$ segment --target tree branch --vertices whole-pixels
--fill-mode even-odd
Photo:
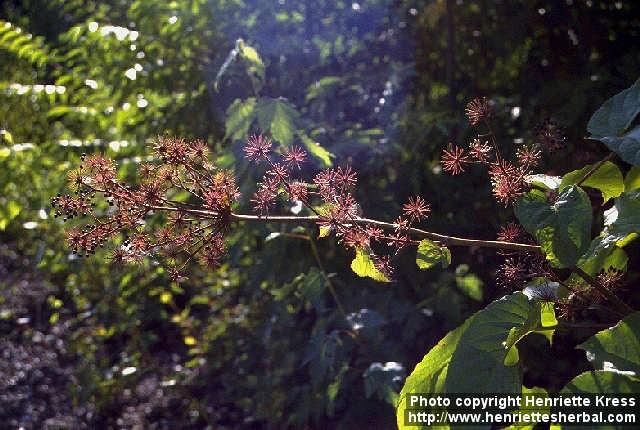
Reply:
[[[416,228],[408,228],[406,231],[415,235],[431,239],[441,242],[446,245],[472,247],[478,247],[502,249],[540,253],[540,247],[536,245],[498,241],[484,240],[463,238],[445,235]],[[311,223],[315,223],[319,220],[319,216],[270,216],[266,217],[254,215],[232,213],[230,217],[238,221],[261,222]],[[354,218],[353,222],[359,224],[375,225],[386,230],[395,230],[397,226],[396,224],[365,218]]]

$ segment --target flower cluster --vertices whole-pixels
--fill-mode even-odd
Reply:
[[[403,247],[416,242],[410,238],[411,225],[424,219],[430,214],[430,206],[420,197],[411,197],[403,207],[403,215],[396,221],[393,233],[385,234],[384,230],[368,220],[362,218],[360,207],[353,193],[358,180],[357,174],[351,166],[341,166],[324,170],[316,174],[311,181],[306,181],[293,174],[300,173],[302,163],[306,162],[306,152],[300,148],[295,146],[286,149],[280,154],[274,153],[272,141],[263,135],[249,137],[244,150],[245,156],[249,161],[266,166],[266,171],[258,184],[257,190],[251,200],[255,211],[266,219],[280,200],[293,205],[300,204],[317,217],[317,224],[323,235],[334,234],[340,243],[350,249],[360,249],[368,253],[377,269],[391,279],[393,270],[391,256],[397,254]]]
[[[57,215],[66,221],[78,217],[85,219],[84,227],[67,229],[67,240],[74,253],[85,256],[91,255],[110,241],[118,242],[111,254],[113,262],[139,262],[147,257],[156,258],[163,257],[169,263],[168,272],[174,280],[180,279],[182,271],[190,260],[198,260],[207,267],[216,267],[225,251],[223,236],[229,225],[232,207],[241,195],[230,172],[216,168],[209,161],[209,151],[205,142],[163,137],[159,137],[154,144],[154,153],[159,162],[139,165],[137,173],[140,182],[132,186],[121,182],[117,176],[115,162],[101,155],[82,156],[81,166],[69,174],[69,185],[73,193],[55,196],[51,202]]]
[[[528,187],[526,179],[540,163],[543,149],[553,153],[562,147],[564,143],[564,139],[558,127],[553,122],[546,120],[538,129],[536,133],[536,141],[532,144],[517,148],[515,160],[511,161],[504,157],[498,146],[497,139],[491,126],[491,121],[493,114],[492,106],[486,98],[472,100],[467,106],[466,113],[471,125],[485,124],[488,129],[488,134],[479,135],[470,143],[467,150],[451,143],[442,153],[441,162],[444,170],[454,175],[464,172],[467,165],[472,164],[479,164],[487,167],[493,194],[496,200],[506,206],[514,203],[519,197],[525,193]]]
[[[391,256],[407,245],[418,242],[411,239],[411,226],[429,216],[430,206],[420,197],[413,197],[403,206],[403,215],[393,224],[381,223],[390,231],[386,233],[374,221],[361,218],[360,207],[353,194],[358,176],[351,166],[343,166],[320,171],[309,181],[300,176],[308,154],[301,148],[293,145],[277,153],[272,140],[263,135],[250,136],[244,147],[244,154],[250,162],[267,167],[250,201],[257,215],[243,215],[232,212],[240,196],[233,173],[216,167],[211,162],[208,148],[205,142],[166,137],[157,137],[153,147],[156,162],[144,163],[138,166],[136,176],[140,180],[134,185],[125,184],[118,178],[116,162],[101,155],[82,156],[82,162],[79,168],[69,173],[68,180],[72,194],[60,194],[51,200],[57,217],[62,217],[65,222],[75,218],[84,219],[84,226],[67,229],[67,241],[74,254],[89,256],[110,242],[116,243],[110,257],[114,263],[142,262],[146,257],[168,262],[167,273],[176,281],[184,278],[184,270],[190,261],[198,261],[203,267],[216,268],[225,255],[225,236],[233,219],[268,220],[280,202],[297,208],[296,215],[304,207],[314,216],[323,235],[334,234],[345,247],[367,252],[377,268],[390,278],[392,270]]]

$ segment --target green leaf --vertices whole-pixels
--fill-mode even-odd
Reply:
[[[597,189],[601,191],[605,202],[611,198],[619,196],[623,192],[625,188],[621,171],[614,163],[608,161],[604,163],[583,182],[582,185],[588,187]],[[581,169],[573,171],[563,176],[559,189],[561,191],[570,185],[577,184],[582,178],[588,172],[593,168],[593,165],[588,165]]]
[[[391,282],[384,274],[376,268],[373,262],[369,253],[361,249],[356,249],[356,256],[351,264],[351,268],[358,276],[363,277],[368,277],[381,282]]]
[[[260,127],[264,131],[269,131],[272,137],[285,146],[291,145],[296,129],[296,122],[299,118],[299,114],[295,108],[287,101],[280,99],[274,99],[266,97],[259,99],[256,106],[256,111]]]
[[[420,269],[429,269],[440,263],[444,269],[451,263],[451,255],[450,250],[446,247],[441,246],[434,242],[427,239],[424,239],[419,242],[416,258],[416,263]]]
[[[628,316],[613,327],[599,332],[577,347],[587,351],[587,357],[592,363],[597,370],[610,370],[614,369],[618,371],[628,372],[632,372],[636,375],[640,375],[640,312],[636,312]]]
[[[539,316],[537,303],[528,299],[523,293],[518,292],[495,301],[466,320],[461,326],[450,332],[434,347],[429,351],[407,379],[401,393],[396,413],[398,428],[403,429],[416,429],[422,427],[405,426],[405,411],[408,407],[408,394],[415,393],[512,393],[521,391],[521,378],[517,366],[503,366],[509,349],[505,347],[507,339],[514,328],[518,330],[528,325],[535,325],[534,321],[539,321]]]
[[[229,107],[226,112],[226,120],[225,125],[226,131],[225,138],[230,138],[234,140],[242,140],[246,138],[249,128],[255,117],[254,113],[256,104],[256,99],[252,97],[243,101],[240,99],[236,99]]]
[[[624,183],[626,193],[640,188],[640,167],[633,166],[627,173],[625,177]]]
[[[73,112],[73,107],[69,106],[60,105],[58,106],[53,107],[47,111],[47,118],[53,118],[60,117],[68,113]]]
[[[616,238],[605,234],[594,238],[589,249],[578,261],[577,266],[589,274],[593,276],[597,275],[601,271],[610,269],[625,270],[628,260],[628,258],[624,250],[616,246]]]
[[[610,235],[617,241],[621,241],[631,234],[640,234],[640,189],[627,192],[620,195],[615,201],[614,207],[607,211],[606,223],[605,234]]]
[[[305,147],[310,154],[320,161],[322,168],[328,168],[332,166],[331,158],[335,157],[334,155],[321,146],[318,142],[316,142],[309,137],[303,132],[299,132],[298,135],[303,143]]]
[[[573,266],[589,247],[592,216],[592,209],[589,200],[584,191],[575,185],[571,185],[564,189],[558,196],[555,202],[549,205],[546,194],[538,190],[533,190],[526,194],[518,203],[515,208],[515,213],[518,219],[525,229],[535,237],[545,253],[548,260],[556,267],[563,268]]]
[[[606,101],[592,116],[587,126],[587,130],[594,136],[617,136],[626,130],[640,111],[640,78],[629,88],[622,91]]]
[[[596,139],[604,143],[607,147],[620,156],[625,161],[636,166],[640,165],[640,126],[638,126],[622,136],[610,136],[600,137]]]
[[[557,326],[558,322],[555,315],[554,304],[551,302],[541,302],[541,319],[540,319],[542,327],[549,328],[547,327],[552,327]]]
[[[577,376],[564,387],[559,394],[611,394],[636,393],[640,392],[640,379],[610,371],[588,371]]]
[[[519,359],[516,344],[530,333],[538,333],[544,335],[551,344],[554,331],[557,324],[553,307],[553,303],[545,302],[533,299],[525,291],[524,293],[534,304],[528,315],[527,320],[521,325],[511,329],[504,343],[504,347],[508,354],[505,356],[504,365],[508,366],[516,364]],[[552,317],[548,313],[551,312]]]
[[[539,387],[533,387],[530,389],[522,385],[522,400],[526,397],[547,398],[549,393],[543,388]],[[513,424],[505,428],[505,430],[532,430],[536,427],[536,423],[528,424],[519,423],[517,424]],[[523,400],[522,407],[518,410],[522,413],[529,413],[532,411],[526,405]],[[540,407],[535,409],[537,411],[546,413],[550,413],[551,408],[547,407]]]
[[[306,101],[310,101],[328,92],[328,90],[335,87],[341,83],[342,79],[337,76],[325,76],[312,84],[307,88]]]

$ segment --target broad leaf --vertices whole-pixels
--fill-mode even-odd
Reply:
[[[548,392],[544,388],[538,387],[534,387],[530,389],[522,385],[522,399],[527,397],[548,398]],[[513,424],[505,428],[505,430],[532,430],[536,427],[537,423],[527,424],[520,423],[516,424]],[[526,402],[522,401],[522,405],[519,411],[524,414],[525,413],[530,413],[533,411],[524,403]],[[550,407],[540,407],[535,409],[537,411],[547,413],[549,413],[551,409]],[[553,427],[550,428],[553,430]]]
[[[637,378],[610,371],[588,371],[577,376],[564,387],[559,394],[609,394],[640,393],[640,380]]]
[[[295,108],[286,100],[263,97],[258,100],[256,107],[258,122],[262,130],[270,132],[271,136],[281,144],[287,146],[292,143],[296,129],[296,121],[298,120],[299,114]]]
[[[226,112],[226,121],[225,123],[226,133],[225,137],[235,140],[241,140],[246,138],[249,128],[255,117],[254,112],[256,103],[256,99],[252,97],[245,100],[236,99],[229,107]]]
[[[640,125],[622,136],[610,136],[600,137],[596,139],[604,143],[607,147],[620,156],[625,161],[636,166],[640,165]]]
[[[441,246],[430,240],[424,239],[419,242],[416,258],[416,263],[420,269],[429,269],[439,264],[441,264],[444,269],[451,263],[451,255],[450,251],[447,247]]]
[[[538,190],[533,190],[526,194],[518,203],[515,208],[515,213],[518,219],[528,232],[534,236],[549,260],[556,268],[572,267],[589,246],[592,217],[592,209],[588,198],[583,190],[573,185],[564,189],[557,197],[554,203],[548,203],[546,194]]]
[[[616,237],[605,234],[593,239],[588,250],[578,261],[577,266],[592,276],[596,275],[600,272],[610,269],[625,270],[628,260],[628,258],[624,250],[623,250],[616,245]]]
[[[626,193],[640,188],[640,167],[633,166],[627,173],[625,177],[624,183]]]
[[[622,91],[606,101],[592,116],[588,124],[587,129],[592,135],[600,137],[607,136],[617,136],[626,130],[640,111],[640,78],[629,88]]]
[[[606,226],[605,230],[607,234],[613,236],[616,241],[621,241],[629,235],[633,233],[640,234],[640,189],[623,193],[615,201],[615,206],[608,211],[605,222]]]
[[[579,348],[584,349],[587,353],[587,357],[592,363],[597,370],[615,370],[625,372],[632,372],[636,375],[640,375],[640,312],[636,312],[628,316],[613,327],[599,332],[580,345]]]
[[[617,166],[613,163],[607,161],[604,163],[583,182],[582,185],[588,187],[597,189],[601,191],[605,202],[611,198],[619,196],[623,192],[625,188],[622,174]],[[571,185],[578,183],[582,177],[592,169],[594,165],[588,165],[581,169],[573,171],[563,176],[559,189],[561,191]]]
[[[503,362],[507,354],[506,342],[513,329],[521,329],[532,322],[531,314],[536,312],[537,303],[528,299],[523,293],[518,292],[495,301],[469,318],[460,326],[449,333],[429,351],[407,379],[401,392],[397,410],[397,424],[400,429],[416,429],[421,427],[405,426],[405,410],[409,408],[407,402],[409,393],[512,393],[521,391],[521,383],[519,371],[516,366],[504,366]]]
[[[369,254],[365,251],[361,249],[356,249],[356,256],[351,264],[351,268],[358,276],[363,277],[368,277],[381,282],[390,282],[389,278],[383,273],[375,267],[374,263],[371,258]]]

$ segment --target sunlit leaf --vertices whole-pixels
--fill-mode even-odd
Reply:
[[[636,375],[640,375],[640,312],[635,312],[625,318],[613,327],[599,332],[578,346],[587,352],[587,357],[592,363],[597,370],[615,370],[621,372],[631,372]]]
[[[601,191],[605,202],[611,198],[619,196],[625,189],[622,174],[617,166],[611,162],[607,161],[591,174],[581,185],[584,186],[597,189]],[[563,176],[559,188],[560,192],[570,185],[577,184],[594,166],[588,165],[581,169],[573,171]]]
[[[442,268],[446,268],[451,262],[451,254],[448,248],[440,245],[428,239],[424,239],[419,242],[416,258],[416,263],[420,269],[429,269],[441,263]]]
[[[361,249],[356,249],[356,256],[351,264],[351,268],[358,276],[363,277],[368,277],[381,282],[391,282],[382,272],[377,269],[368,252]]]

